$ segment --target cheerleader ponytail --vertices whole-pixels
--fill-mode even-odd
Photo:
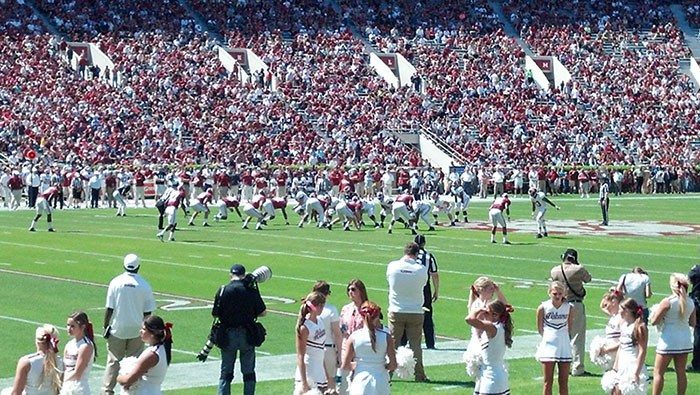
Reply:
[[[689,282],[688,277],[683,274],[679,273],[673,273],[670,277],[670,287],[679,300],[679,309],[680,317],[683,317],[687,308],[687,304],[688,286]]]
[[[79,325],[83,328],[84,334],[89,340],[92,344],[94,350],[93,361],[97,360],[98,351],[94,339],[94,333],[93,326],[88,317],[86,313],[82,311],[76,311],[69,316],[70,319],[72,319]]]
[[[36,335],[37,341],[40,341],[44,345],[45,349],[44,353],[43,370],[42,374],[45,378],[39,388],[42,388],[43,384],[48,381],[45,379],[48,378],[53,390],[52,393],[58,393],[61,386],[61,376],[57,364],[58,342],[59,344],[58,331],[56,327],[50,324],[46,324],[36,329]]]

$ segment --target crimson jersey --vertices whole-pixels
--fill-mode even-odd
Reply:
[[[272,198],[271,200],[274,209],[282,209],[286,208],[287,204],[287,203],[286,199],[282,198]]]
[[[506,209],[510,206],[511,202],[508,197],[499,197],[494,200],[494,201],[490,207],[490,209],[498,209],[502,211]]]
[[[191,177],[188,173],[184,172],[181,172],[179,176],[181,181],[183,185],[189,185],[191,181]]]
[[[266,199],[267,198],[263,195],[257,195],[252,199],[251,204],[254,208],[259,209],[264,203]]]
[[[222,199],[226,206],[230,208],[235,208],[239,207],[240,203],[237,199],[230,197],[225,197]]]
[[[263,177],[259,177],[255,180],[255,184],[258,189],[266,188],[268,184],[267,179]]]
[[[250,173],[246,171],[241,176],[241,181],[243,184],[244,185],[248,186],[252,186],[254,178],[250,175]]]
[[[414,200],[414,198],[412,195],[408,194],[402,194],[398,196],[395,201],[398,202],[400,202],[406,204],[406,206],[410,207],[412,204]]]
[[[363,204],[361,201],[352,201],[347,203],[347,207],[354,212],[358,212],[362,210]]]
[[[212,198],[212,194],[208,192],[203,192],[198,195],[196,199],[202,204],[205,205],[210,202],[211,202]]]
[[[41,193],[41,197],[42,197],[47,200],[49,200],[54,196],[58,194],[59,192],[58,188],[57,188],[53,186],[48,188]]]
[[[326,210],[329,204],[329,198],[325,197],[324,198],[320,197],[316,198],[318,199],[323,209]]]
[[[146,178],[144,174],[142,172],[138,171],[139,172],[136,172],[134,176],[135,186],[139,187],[143,187],[144,186],[145,178]]]
[[[172,194],[166,204],[167,206],[172,207],[178,207],[186,196],[186,191],[182,188],[178,190],[178,194],[176,195]]]

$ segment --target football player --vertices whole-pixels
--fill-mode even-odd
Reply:
[[[197,196],[194,204],[189,207],[193,210],[193,213],[188,224],[190,226],[195,226],[194,221],[197,216],[200,212],[204,212],[204,219],[203,226],[206,227],[210,226],[208,223],[208,218],[210,211],[208,203],[212,201],[214,192],[212,188],[208,188]]]
[[[215,221],[224,220],[228,219],[228,210],[231,209],[235,210],[241,220],[242,220],[242,216],[239,209],[240,201],[235,197],[229,197],[227,196],[222,198],[219,202],[219,211],[215,217]]]
[[[434,207],[432,211],[432,214],[434,218],[434,224],[435,226],[439,225],[438,216],[441,212],[445,213],[450,221],[450,226],[455,226],[454,204],[451,201],[440,196],[439,192],[432,192],[431,197]]]
[[[495,199],[489,209],[489,217],[492,224],[491,239],[491,243],[496,243],[495,236],[497,226],[500,224],[502,228],[503,238],[503,244],[512,244],[508,241],[507,232],[506,220],[503,216],[503,212],[505,211],[508,221],[510,221],[510,212],[509,210],[511,202],[506,192],[499,197]]]
[[[52,224],[52,212],[51,205],[48,203],[57,196],[58,196],[59,192],[60,185],[56,185],[54,186],[50,186],[38,195],[36,203],[36,215],[32,221],[30,226],[29,231],[34,232],[36,223],[45,212],[47,216],[48,228],[49,233],[54,231]]]
[[[538,232],[536,237],[540,238],[548,236],[544,217],[547,209],[546,204],[549,204],[559,210],[560,208],[550,200],[546,196],[544,192],[539,192],[536,188],[532,187],[527,191],[532,204],[532,218],[538,223]]]

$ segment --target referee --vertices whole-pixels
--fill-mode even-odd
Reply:
[[[433,310],[432,303],[438,300],[439,282],[439,276],[437,263],[434,255],[425,249],[426,240],[425,236],[420,234],[415,237],[414,241],[420,248],[416,260],[420,264],[428,267],[428,277],[425,285],[423,289],[424,299],[423,307],[424,313],[423,329],[425,337],[425,344],[428,349],[435,349],[435,337],[433,317]],[[431,279],[435,289],[431,290]]]
[[[599,195],[599,201],[601,208],[603,218],[603,222],[599,225],[604,226],[608,226],[608,222],[609,218],[608,216],[609,206],[609,184],[607,178],[603,178],[600,186]]]

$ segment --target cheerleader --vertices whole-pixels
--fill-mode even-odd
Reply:
[[[57,356],[58,350],[58,329],[52,325],[46,324],[37,328],[35,339],[36,352],[32,354],[26,355],[19,359],[12,388],[7,388],[0,392],[3,395],[12,395],[16,394],[29,395],[53,395],[57,394],[61,385],[61,380],[60,376],[63,369],[61,358]]]
[[[606,393],[616,395],[641,395],[646,394],[647,380],[646,368],[644,363],[647,351],[648,331],[644,319],[644,308],[631,298],[627,298],[620,305],[620,315],[622,319],[620,330],[619,348],[612,371],[606,372],[601,381],[602,387]]]
[[[653,394],[659,395],[663,392],[665,372],[671,360],[673,360],[677,379],[677,394],[685,394],[687,388],[686,365],[688,355],[693,349],[693,340],[690,328],[696,326],[696,313],[694,303],[688,295],[689,282],[686,275],[679,273],[675,273],[670,276],[670,286],[672,294],[661,301],[650,318],[651,325],[657,325],[662,323],[659,336],[654,367]]]
[[[553,378],[555,365],[558,366],[559,395],[568,395],[568,381],[572,356],[570,333],[571,323],[570,304],[565,302],[565,289],[563,283],[556,281],[552,281],[549,286],[549,292],[550,299],[541,303],[537,310],[537,327],[542,339],[536,351],[536,358],[543,366],[544,383],[543,390],[543,395],[551,395],[553,388]]]
[[[317,389],[323,393],[328,387],[324,364],[326,333],[323,321],[320,317],[325,304],[325,296],[317,292],[311,292],[302,302],[298,317],[296,332],[297,367],[295,375],[295,386],[294,395],[300,395],[309,392],[312,388]]]
[[[507,371],[504,358],[506,347],[511,347],[513,326],[511,317],[512,307],[498,300],[487,303],[485,308],[472,310],[466,318],[466,322],[475,329],[479,337],[482,358],[482,362],[477,379],[474,391],[474,395],[493,394],[505,395],[510,393]]]
[[[622,300],[622,293],[618,290],[613,288],[606,293],[601,300],[600,307],[603,312],[610,317],[605,328],[605,336],[596,336],[592,341],[590,347],[590,357],[592,362],[597,365],[602,367],[604,371],[610,370],[615,360],[619,344],[621,319],[620,310],[620,304]]]
[[[373,302],[367,301],[361,305],[360,313],[364,321],[364,326],[351,334],[345,342],[345,350],[342,367],[344,371],[354,371],[348,393],[352,395],[387,395],[391,393],[389,372],[394,371],[397,366],[396,355],[393,338],[387,331],[383,329],[380,320],[381,308]]]
[[[65,371],[63,381],[63,386],[59,395],[90,395],[91,393],[88,380],[90,371],[92,367],[93,362],[96,357],[96,350],[94,346],[94,336],[92,324],[89,320],[85,312],[79,311],[70,315],[67,320],[67,326],[68,334],[73,338],[67,344],[64,350],[64,359]]]
[[[468,314],[473,311],[478,311],[486,308],[487,304],[493,300],[494,296],[505,305],[507,302],[505,297],[496,283],[488,277],[483,276],[476,279],[470,289],[468,307],[467,305]],[[472,326],[471,331],[471,337],[464,355],[464,360],[467,365],[467,373],[471,376],[476,376],[479,370],[479,366],[481,362],[481,346],[479,336],[476,328]]]

